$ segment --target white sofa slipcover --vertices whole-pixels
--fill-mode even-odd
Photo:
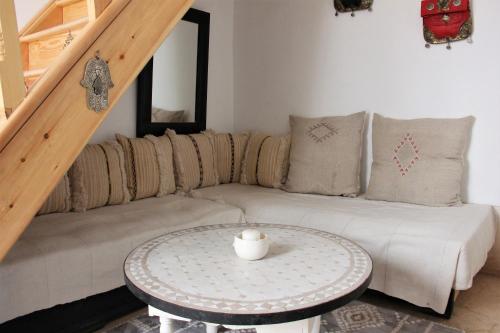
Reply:
[[[370,288],[407,301],[422,307],[429,307],[440,313],[445,312],[451,290],[466,290],[472,286],[473,278],[485,264],[488,253],[494,242],[496,230],[495,215],[492,207],[483,205],[465,205],[461,207],[439,208],[407,204],[372,201],[361,198],[352,199],[348,198],[288,193],[277,189],[269,189],[256,186],[230,184],[197,190],[192,193],[193,197],[224,202],[242,209],[248,223],[282,223],[314,228],[338,234],[356,242],[367,250],[373,258],[374,266],[373,278]]]
[[[374,261],[373,281],[370,288],[403,299],[420,306],[429,307],[444,314],[451,289],[465,290],[471,287],[473,278],[485,263],[487,255],[494,242],[496,226],[493,207],[480,205],[465,205],[461,207],[441,208],[336,197],[287,193],[280,190],[247,185],[229,184],[192,191],[194,199],[173,195],[162,198],[152,198],[133,202],[127,205],[105,207],[83,213],[54,214],[37,217],[16,244],[0,267],[0,323],[39,310],[81,299],[117,288],[124,284],[122,265],[127,254],[140,243],[170,231],[208,224],[249,222],[293,224],[333,232],[357,242],[370,253]]]
[[[126,205],[105,207],[82,213],[53,214],[36,217],[0,266],[0,323],[35,311],[78,300],[117,288],[124,285],[123,263],[128,253],[143,242],[173,230],[211,224],[228,223],[239,223],[243,221],[242,212],[237,208],[204,200],[196,200],[174,195],[161,198],[153,198],[132,202]]]

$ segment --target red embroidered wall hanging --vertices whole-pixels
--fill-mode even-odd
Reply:
[[[439,44],[448,43],[447,49],[451,49],[450,43],[470,38],[473,30],[472,18],[469,0],[423,0],[421,3],[421,15],[423,19],[424,31],[424,37],[427,43],[425,47],[430,47],[430,44]]]
[[[338,16],[338,12],[343,13],[350,12],[353,17],[355,16],[354,12],[357,11],[361,10],[365,10],[367,9],[371,11],[373,0],[333,0],[334,6],[336,10],[336,11],[335,15]]]

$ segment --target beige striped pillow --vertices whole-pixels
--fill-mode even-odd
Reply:
[[[158,137],[151,135],[147,135],[145,138],[153,143],[156,153],[158,161],[160,177],[159,191],[156,197],[160,197],[165,195],[174,193],[176,191],[175,176],[174,162],[173,153],[173,149],[171,141],[168,136],[164,135],[165,136]]]
[[[175,185],[173,165],[173,158],[172,147],[169,139],[164,137],[147,136],[146,138],[129,138],[117,133],[116,138],[123,148],[125,156],[125,168],[127,172],[127,184],[132,200],[137,200],[155,196],[160,197],[175,192]]]
[[[65,175],[64,176],[42,206],[37,215],[42,215],[54,213],[63,213],[71,211],[71,196],[69,176]]]
[[[262,133],[252,133],[248,142],[242,167],[241,180],[241,184],[252,185],[260,185],[266,187],[270,187],[279,188],[286,179],[289,161],[290,141],[290,136],[272,136]]]
[[[241,168],[249,135],[248,133],[232,134],[228,133],[224,134],[220,133],[218,134],[211,130],[207,130],[206,134],[210,136],[213,141],[215,151],[217,170],[220,184],[239,183],[240,180]]]
[[[204,134],[177,135],[174,130],[167,130],[167,134],[171,139],[174,151],[174,158],[176,170],[176,180],[177,186],[181,191],[188,192],[193,189],[198,188],[218,185],[218,177],[216,165],[214,148],[209,136]]]
[[[285,183],[288,172],[289,164],[290,142],[290,135],[277,137],[275,136],[269,137],[263,141],[260,151],[257,167],[257,178],[258,184],[264,187],[279,188]]]
[[[73,210],[77,212],[82,212],[87,210],[110,205],[124,204],[130,201],[130,195],[126,186],[126,176],[123,152],[120,145],[114,143],[105,143],[86,146],[71,168],[69,174],[72,187],[72,202]]]

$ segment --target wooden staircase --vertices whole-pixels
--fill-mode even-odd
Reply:
[[[177,23],[191,6],[192,0],[52,0],[18,35],[13,0],[1,0],[0,5],[0,261],[4,257],[30,222],[47,197],[76,158],[92,135],[118,100]],[[86,90],[80,85],[86,65],[97,53],[109,66],[114,86],[109,92],[109,108],[98,113],[87,109]]]
[[[21,50],[23,70],[26,88],[29,90],[38,79],[46,72],[48,67],[55,62],[56,58],[80,35],[84,27],[91,22],[96,20],[99,15],[109,4],[112,0],[56,0],[49,3],[20,33],[19,38]]]

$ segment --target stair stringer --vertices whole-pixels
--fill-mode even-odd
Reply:
[[[193,0],[114,0],[94,24],[98,25],[110,19],[110,24],[96,37],[94,27],[89,27],[71,47],[71,51],[62,59],[62,63],[53,65],[31,92],[35,97],[28,95],[6,125],[0,128],[0,260],[2,260],[31,221],[59,180],[69,168],[93,134],[163,41],[192,4]],[[109,109],[98,113],[88,110],[86,104],[86,90],[80,86],[86,62],[98,53],[108,62],[115,87],[109,91]],[[125,5],[117,16],[111,19],[107,14],[117,9],[121,2]]]

